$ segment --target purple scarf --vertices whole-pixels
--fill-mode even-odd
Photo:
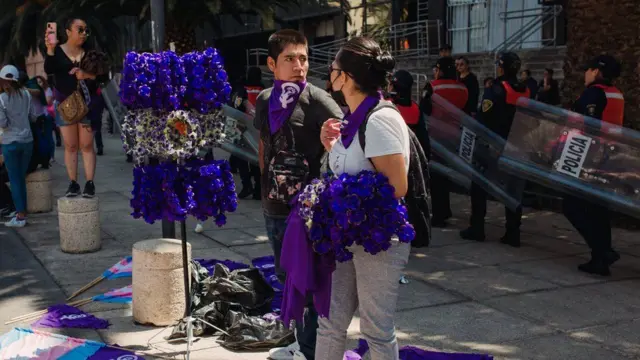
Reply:
[[[320,317],[329,317],[331,293],[331,282],[332,274],[335,269],[335,260],[329,256],[321,256],[314,251],[308,238],[304,221],[299,215],[297,205],[291,212],[287,220],[287,226],[283,240],[281,256],[281,267],[287,273],[281,310],[281,318],[285,325],[289,326],[291,320],[302,321],[308,294],[313,294],[314,304]]]
[[[109,327],[109,323],[107,320],[101,319],[80,310],[75,307],[67,305],[56,305],[48,308],[48,312],[31,326],[36,327],[59,328],[78,328],[101,329],[105,329]]]
[[[376,106],[380,100],[380,97],[368,96],[361,103],[353,113],[347,113],[341,127],[341,139],[345,148],[349,147],[360,126],[366,118],[372,108]]]
[[[307,85],[306,81],[298,82],[287,82],[280,80],[275,80],[269,100],[269,111],[268,115],[271,135],[275,134],[284,124],[290,117],[295,108],[301,93],[304,91]]]

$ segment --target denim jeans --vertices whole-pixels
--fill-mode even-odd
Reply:
[[[307,306],[302,323],[296,325],[296,337],[301,351],[308,360],[315,360],[315,355],[316,342],[318,323],[318,315],[313,304],[312,297],[308,297]],[[286,230],[286,218],[272,217],[265,214],[265,222],[268,237],[274,253],[276,273],[284,284],[286,275],[280,267],[280,256],[284,234]]]
[[[9,144],[2,145],[2,152],[7,170],[11,189],[12,198],[17,212],[26,212],[27,199],[26,186],[26,176],[28,167],[31,159],[33,148],[33,143],[31,142],[25,143],[13,142]]]

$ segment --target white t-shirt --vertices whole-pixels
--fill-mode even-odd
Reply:
[[[332,171],[336,174],[346,173],[354,175],[363,170],[375,170],[369,159],[375,157],[396,154],[403,154],[405,162],[405,170],[408,174],[410,149],[410,140],[407,126],[399,112],[390,108],[383,108],[370,115],[366,128],[365,151],[363,151],[359,141],[359,135],[356,133],[349,147],[346,150],[341,139],[336,142],[329,153],[329,165]]]

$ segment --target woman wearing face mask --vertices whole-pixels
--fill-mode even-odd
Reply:
[[[403,197],[407,191],[410,144],[409,131],[400,113],[391,107],[375,109],[380,101],[379,91],[387,86],[389,76],[395,65],[395,59],[387,52],[383,51],[373,39],[357,37],[348,41],[338,53],[331,67],[331,78],[332,90],[341,92],[350,111],[343,121],[330,119],[322,126],[321,139],[329,154],[329,165],[335,174],[348,173],[354,175],[363,170],[377,171],[385,175],[395,190],[396,199]],[[373,255],[366,253],[363,247],[356,245],[349,249],[354,253],[352,261],[337,263],[332,282],[329,318],[320,318],[316,349],[316,360],[330,360],[341,359],[345,350],[347,330],[356,310],[359,309],[361,331],[370,346],[371,360],[389,360],[398,359],[398,346],[395,333],[394,318],[399,284],[398,279],[408,260],[410,245],[395,240],[390,250]],[[358,130],[367,117],[364,150],[359,141]]]
[[[93,135],[90,118],[86,117],[78,122],[70,124],[63,120],[58,110],[58,106],[70,95],[78,89],[79,81],[83,81],[92,97],[96,95],[98,86],[96,80],[97,75],[80,69],[80,64],[85,54],[84,46],[89,34],[89,29],[87,24],[84,20],[72,17],[66,22],[65,29],[67,41],[60,45],[50,32],[45,35],[47,52],[45,58],[44,68],[47,74],[53,75],[55,80],[54,97],[54,106],[56,110],[56,124],[60,127],[64,143],[66,168],[70,182],[65,196],[72,197],[80,195],[80,186],[77,181],[78,149],[82,153],[86,183],[82,193],[83,197],[92,198],[95,194],[95,187],[93,181],[96,163],[96,155],[93,144]]]

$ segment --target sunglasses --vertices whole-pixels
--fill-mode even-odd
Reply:
[[[90,35],[90,31],[87,27],[83,27],[79,26],[77,29],[78,34],[86,34],[84,35],[88,36]]]

